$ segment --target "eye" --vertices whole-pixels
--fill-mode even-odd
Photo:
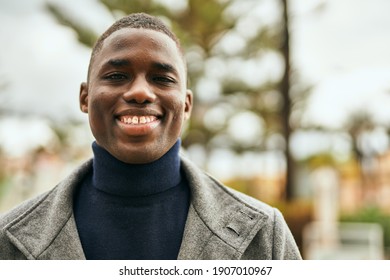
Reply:
[[[121,73],[112,73],[110,74],[109,74],[103,77],[103,79],[107,80],[116,81],[120,81],[128,78],[127,77],[127,76]]]
[[[154,81],[158,83],[165,84],[176,84],[176,80],[173,78],[169,76],[162,76],[161,75],[153,77],[153,81]]]

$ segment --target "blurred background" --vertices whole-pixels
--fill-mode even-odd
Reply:
[[[186,53],[191,88],[195,95],[193,116],[183,135],[183,151],[201,167],[228,185],[277,207],[283,212],[305,259],[390,259],[390,16],[390,2],[386,0],[129,0],[80,0],[76,1],[42,0],[0,0],[0,214],[24,200],[51,188],[79,164],[91,156],[92,137],[86,116],[78,110],[79,85],[86,77],[91,47],[99,35],[116,19],[131,12],[146,12],[161,17],[179,37]]]

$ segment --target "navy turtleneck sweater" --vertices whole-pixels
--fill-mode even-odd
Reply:
[[[177,259],[181,243],[189,205],[189,190],[185,177],[181,175],[179,151],[180,147],[180,140],[160,159],[148,164],[127,164],[118,160],[94,142],[92,146],[94,155],[92,172],[85,179],[75,194],[74,205],[75,220],[84,252],[87,259],[159,259]]]

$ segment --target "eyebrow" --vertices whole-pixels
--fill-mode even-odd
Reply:
[[[159,70],[162,70],[166,72],[170,72],[176,74],[177,74],[177,72],[176,68],[172,65],[168,63],[156,62],[155,61],[152,65],[154,69],[155,68]]]
[[[110,65],[114,67],[121,67],[130,65],[132,63],[128,60],[124,59],[110,59],[106,64]]]
[[[179,75],[177,70],[172,64],[163,62],[153,62],[151,66],[155,69],[158,70],[165,71],[163,72],[171,73],[178,76]],[[132,64],[131,60],[125,59],[110,59],[104,64],[107,65],[118,68],[128,66]]]

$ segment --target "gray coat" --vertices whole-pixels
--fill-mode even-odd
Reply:
[[[182,165],[191,189],[191,202],[178,259],[302,259],[291,233],[279,211],[257,200],[226,187],[199,169],[186,159],[182,157]],[[0,217],[0,259],[85,259],[77,230],[72,208],[74,190],[92,167],[91,160],[81,166],[52,190],[20,205]]]

